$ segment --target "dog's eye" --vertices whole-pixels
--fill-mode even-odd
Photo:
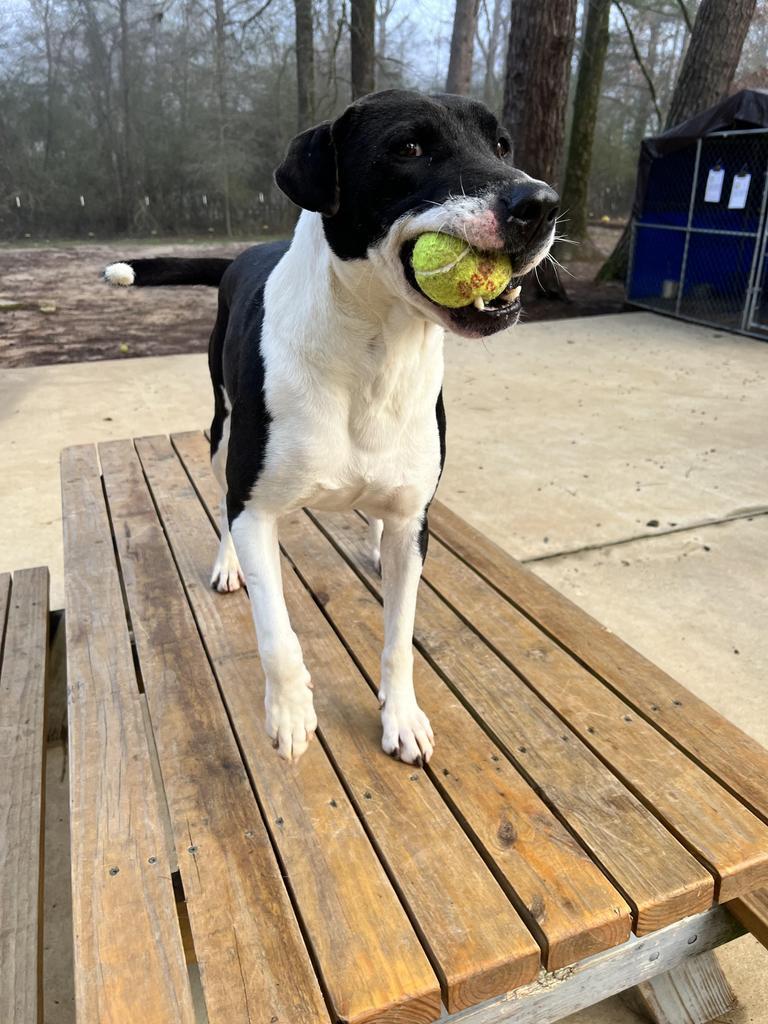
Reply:
[[[496,142],[496,153],[499,158],[503,158],[510,154],[510,146],[508,140],[503,137]]]
[[[419,157],[423,155],[422,147],[416,141],[408,141],[397,146],[397,156],[412,158],[413,157]]]

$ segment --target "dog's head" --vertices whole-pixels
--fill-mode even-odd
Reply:
[[[469,337],[487,336],[518,321],[520,299],[497,299],[480,309],[473,305],[450,310],[434,303],[419,290],[410,264],[415,239],[424,232],[440,231],[460,237],[478,250],[507,252],[512,265],[511,294],[519,280],[543,259],[553,242],[559,199],[553,189],[512,166],[509,138],[488,109],[479,102],[453,95],[425,96],[411,91],[389,90],[368,96],[351,105],[336,121],[321,124],[296,136],[275,176],[276,183],[296,205],[322,215],[325,238],[338,261],[368,260],[384,287],[415,307],[422,316]]]

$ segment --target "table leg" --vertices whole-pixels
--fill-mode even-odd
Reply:
[[[693,956],[674,969],[642,983],[627,991],[624,998],[637,1011],[657,1024],[704,1024],[719,1017],[734,1006],[736,998],[713,952],[709,951]]]

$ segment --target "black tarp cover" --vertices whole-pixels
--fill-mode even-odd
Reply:
[[[654,159],[696,142],[700,138],[721,131],[768,128],[768,90],[742,90],[692,118],[658,136],[644,139],[641,146],[635,195],[632,214],[637,217],[641,215],[650,168]]]

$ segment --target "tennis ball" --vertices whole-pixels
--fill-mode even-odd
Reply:
[[[501,252],[477,252],[465,241],[449,234],[429,232],[421,235],[417,240],[412,255],[412,265],[419,288],[431,299],[438,304],[449,308],[459,308],[472,304],[478,298],[489,301],[497,297],[507,286],[512,275],[511,263],[508,256]]]

